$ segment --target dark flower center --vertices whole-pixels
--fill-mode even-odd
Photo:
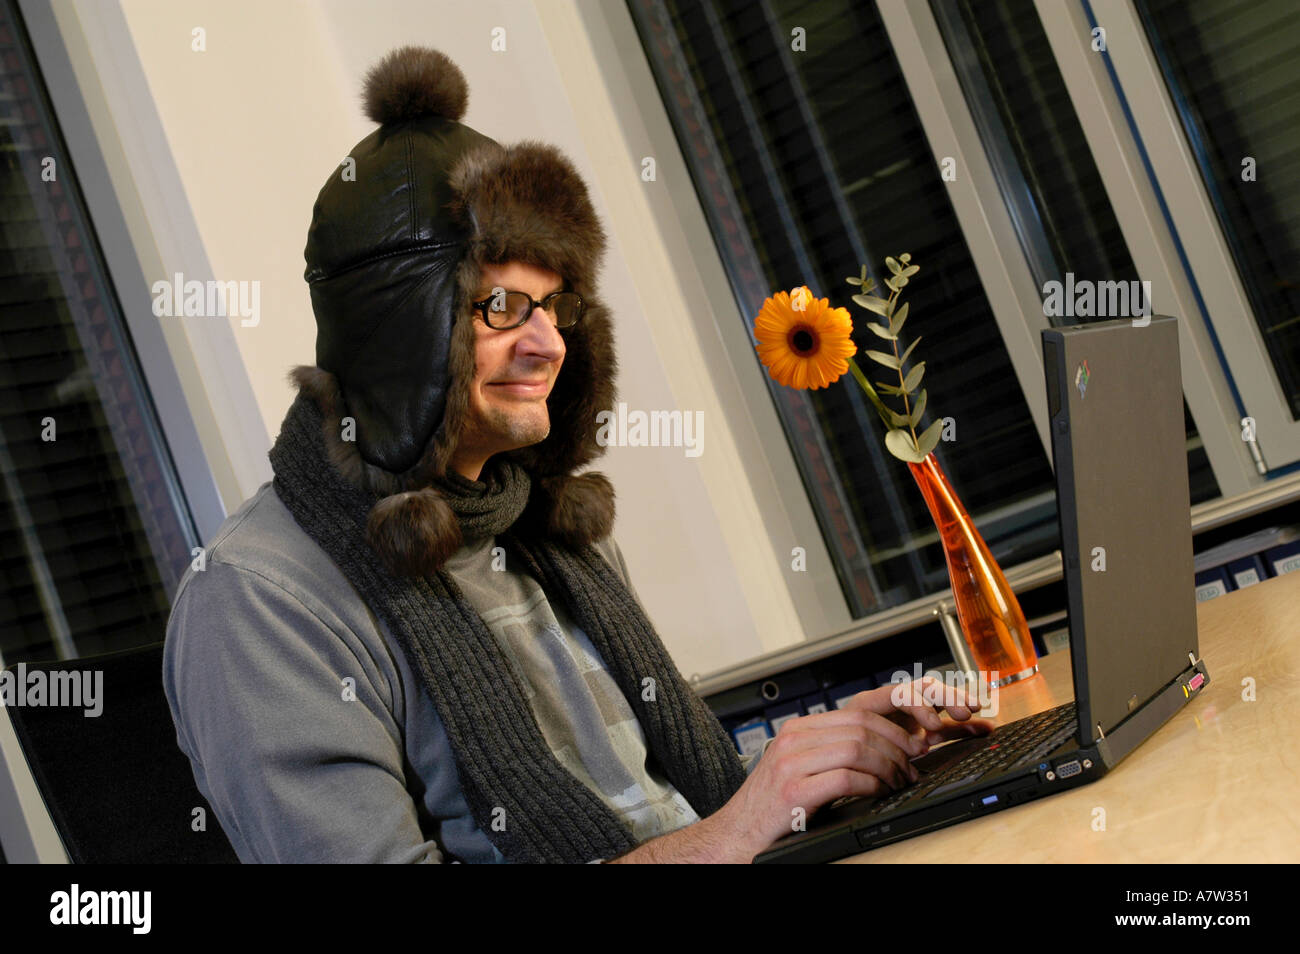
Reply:
[[[805,327],[799,327],[792,331],[789,338],[792,349],[801,356],[805,357],[817,352],[817,338]]]

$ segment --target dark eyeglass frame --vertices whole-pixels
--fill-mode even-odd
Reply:
[[[585,313],[586,302],[579,293],[570,288],[563,288],[551,293],[540,301],[533,299],[529,293],[513,289],[504,290],[505,295],[516,294],[529,298],[530,306],[523,319],[510,326],[502,326],[492,325],[488,317],[487,305],[497,296],[492,293],[482,300],[471,303],[487,326],[496,330],[511,330],[527,323],[536,309],[540,306],[545,312],[550,313],[550,303],[561,294],[573,294],[578,300],[574,319],[569,325],[559,325],[559,315],[555,314],[555,326],[558,330],[565,331],[577,326]]]

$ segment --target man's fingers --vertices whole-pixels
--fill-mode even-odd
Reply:
[[[792,762],[794,770],[801,775],[812,775],[840,768],[846,768],[874,775],[893,788],[905,787],[914,780],[915,771],[911,766],[907,755],[887,740],[877,736],[865,736],[860,726],[847,725],[792,733],[790,741],[781,743]]]
[[[883,686],[856,694],[843,702],[840,709],[787,721],[779,734],[802,734],[832,727],[856,725],[889,744],[878,745],[896,763],[923,754],[929,747],[952,738],[963,737],[963,733],[952,734],[951,728],[955,723],[968,724],[988,723],[975,717],[980,708],[973,694],[930,677],[908,682]],[[940,711],[947,711],[954,721],[944,721]],[[989,728],[969,731],[964,734],[984,734]],[[904,765],[899,768],[910,776],[910,769]]]
[[[859,706],[847,706],[841,709],[789,721],[782,726],[782,731],[801,734],[831,727],[854,726],[883,736],[910,756],[921,755],[927,746],[917,729],[901,725],[890,717]]]
[[[926,736],[927,742],[933,746],[945,741],[987,734],[995,729],[995,724],[986,719],[973,718],[965,722],[957,723],[946,723],[940,729],[933,731],[927,731]]]
[[[890,794],[890,787],[875,776],[844,768],[838,768],[807,777],[796,786],[797,800],[807,806],[823,806],[840,797],[851,796],[879,797]]]
[[[867,711],[862,713],[866,720],[866,729],[889,741],[896,750],[900,750],[904,759],[922,754],[928,744],[918,735],[914,735],[887,717],[873,712]]]
[[[955,720],[964,721],[975,716],[982,707],[975,693],[967,691],[958,686],[948,685],[927,675],[921,679],[899,684],[889,688],[887,702],[891,707],[909,714],[927,729],[938,730],[942,724],[937,710],[946,710]],[[878,705],[880,700],[871,700]]]
[[[937,730],[942,723],[933,708],[925,701],[919,688],[913,689],[913,684],[902,684],[895,686],[882,686],[876,689],[859,693],[843,703],[842,708],[871,712],[885,717],[898,725],[900,713],[904,713],[917,723],[918,727]],[[899,726],[908,732],[910,727]]]

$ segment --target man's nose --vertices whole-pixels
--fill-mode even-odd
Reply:
[[[524,333],[518,343],[519,346],[531,352],[552,360],[564,355],[565,349],[564,340],[554,321],[542,307],[538,306],[533,311],[523,327]]]

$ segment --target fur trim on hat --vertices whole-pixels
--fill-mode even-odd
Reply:
[[[466,112],[468,100],[468,85],[462,71],[448,56],[436,50],[413,46],[405,46],[391,52],[369,70],[365,78],[362,97],[365,114],[371,120],[382,125],[433,116],[459,121]]]
[[[509,452],[535,478],[566,475],[606,453],[598,441],[597,413],[615,407],[617,366],[610,314],[597,293],[597,274],[605,249],[606,237],[583,182],[570,161],[555,146],[529,140],[508,148],[492,143],[465,152],[448,177],[454,195],[447,208],[469,232],[466,254],[457,272],[459,313],[472,314],[471,299],[484,265],[517,261],[559,273],[587,304],[580,323],[565,334],[566,355],[548,402],[552,431],[541,443]]]
[[[471,233],[470,254],[484,262],[520,261],[546,268],[589,288],[593,287],[606,244],[606,235],[590,201],[585,183],[567,158],[555,146],[537,141],[525,141],[510,147],[490,146],[470,150],[457,162],[448,179],[454,197],[446,207]]]

